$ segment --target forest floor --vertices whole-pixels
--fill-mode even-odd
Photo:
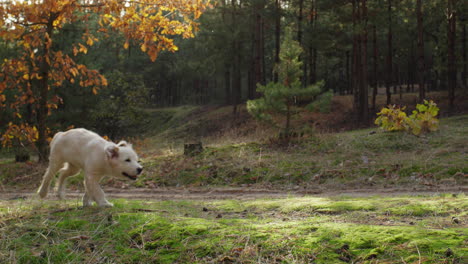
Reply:
[[[53,199],[41,200],[29,195],[15,196],[0,200],[0,263],[7,263],[317,263],[465,263],[468,259],[468,199],[463,192],[437,193],[393,192],[382,194],[360,192],[336,194],[302,194],[291,192],[229,190],[193,191],[188,192],[164,191],[151,194],[141,191],[134,193],[109,191],[113,208],[82,207],[80,197],[75,192],[64,201]]]
[[[107,179],[101,183],[114,207],[104,209],[95,207],[83,208],[81,202],[83,174],[69,179],[67,200],[59,201],[52,192],[46,200],[37,199],[35,192],[46,166],[33,163],[14,163],[9,155],[0,157],[0,263],[326,263],[468,263],[468,183],[467,152],[468,114],[441,119],[440,131],[419,137],[403,133],[385,133],[374,127],[348,131],[355,127],[340,110],[349,105],[349,97],[339,97],[331,114],[302,116],[303,121],[315,128],[305,132],[304,136],[286,144],[271,137],[273,132],[249,119],[244,108],[233,119],[228,107],[183,107],[148,111],[155,121],[146,124],[145,131],[150,131],[143,138],[132,140],[145,168],[144,174],[135,182]],[[196,156],[183,155],[183,142],[203,141],[204,151]]]

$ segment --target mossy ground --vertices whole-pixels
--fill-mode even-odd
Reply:
[[[168,200],[164,201],[114,200],[115,207],[109,209],[81,208],[79,199],[66,202],[54,201],[20,200],[0,201],[0,263],[7,263],[466,263],[468,255],[467,242],[468,200],[464,194],[448,194],[431,196],[355,197],[343,196],[321,197],[308,196],[273,199],[239,200]]]

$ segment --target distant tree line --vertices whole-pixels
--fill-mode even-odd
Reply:
[[[64,82],[61,88],[54,91],[61,99],[58,105],[58,113],[49,119],[49,127],[70,125],[93,127],[104,130],[114,127],[134,128],[139,116],[145,116],[136,112],[145,107],[162,107],[186,104],[208,104],[212,103],[232,105],[234,114],[246,100],[258,98],[257,84],[264,85],[279,78],[273,69],[280,59],[281,45],[286,27],[292,28],[295,39],[304,51],[301,56],[302,70],[301,85],[305,87],[323,80],[325,90],[332,90],[337,94],[353,94],[356,116],[362,120],[368,120],[376,107],[377,88],[385,87],[386,100],[388,104],[396,102],[395,97],[404,92],[416,92],[421,102],[429,91],[447,90],[451,109],[458,93],[467,88],[466,27],[467,23],[468,5],[463,0],[333,0],[213,0],[213,8],[206,10],[199,20],[199,30],[193,39],[175,37],[174,41],[178,48],[177,52],[161,52],[154,63],[150,60],[141,44],[130,40],[126,43],[122,34],[112,30],[107,31],[108,36],[88,48],[86,56],[77,56],[76,61],[106,76],[109,88],[100,89],[95,96],[92,90],[82,89],[76,84]],[[82,38],[83,21],[75,21],[54,34],[54,43],[51,49],[72,52],[70,47]],[[7,58],[18,52],[18,48],[0,40],[0,59]],[[89,16],[87,30],[99,29],[97,17]],[[0,128],[9,121],[10,114],[3,110],[0,114]],[[134,110],[124,110],[127,106]]]
[[[357,0],[240,0],[222,0],[211,10],[205,13],[201,20],[200,31],[195,39],[181,42],[181,50],[176,54],[172,54],[157,63],[157,74],[161,77],[155,80],[154,102],[161,106],[188,103],[204,104],[210,102],[221,102],[235,106],[246,100],[258,97],[255,91],[257,82],[263,85],[278,78],[272,69],[279,60],[280,43],[286,26],[293,26],[295,37],[305,51],[301,58],[303,65],[302,85],[305,87],[323,79],[327,89],[332,89],[339,94],[353,94],[356,113],[362,119],[369,118],[369,110],[375,110],[377,87],[385,87],[386,101],[390,105],[401,92],[417,92],[420,101],[427,97],[427,92],[444,90],[448,93],[450,105],[452,109],[457,90],[467,89],[466,29],[468,5],[461,0],[416,0],[379,0],[375,1]]]

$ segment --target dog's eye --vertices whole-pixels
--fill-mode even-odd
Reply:
[[[124,160],[127,162],[131,162],[131,160],[129,159]]]

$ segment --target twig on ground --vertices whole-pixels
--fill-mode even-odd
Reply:
[[[415,245],[418,253],[419,259],[418,263],[421,264],[421,255],[418,247],[416,243]]]
[[[133,211],[138,212],[159,212],[166,213],[169,211],[164,210],[160,210],[148,209],[140,208],[136,208],[134,209],[133,210]]]
[[[58,209],[50,212],[51,214],[64,212],[78,210],[76,209],[80,209],[79,207],[77,208],[72,207],[68,208]]]

